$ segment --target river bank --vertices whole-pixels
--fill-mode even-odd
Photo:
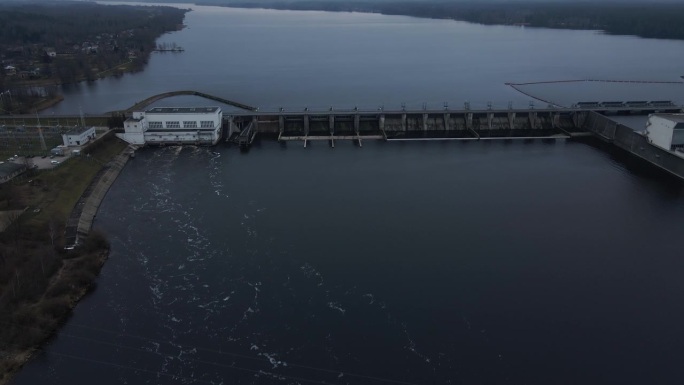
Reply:
[[[88,207],[96,209],[128,158],[128,148],[117,139],[109,135],[92,144],[87,151],[92,155],[87,159],[72,159],[55,170],[45,171],[14,186],[14,200],[31,208],[25,215],[18,217],[6,231],[0,234],[0,247],[4,257],[0,262],[0,281],[2,288],[0,301],[0,385],[7,384],[28,360],[44,346],[67,319],[78,302],[95,287],[94,283],[109,253],[109,243],[103,233],[96,231],[89,231],[95,212],[91,209],[84,211],[78,201],[85,199]],[[78,212],[78,223],[83,221],[89,225],[83,228],[81,241],[78,247],[65,249],[65,241],[62,237],[68,212]]]
[[[0,385],[7,385],[20,369],[48,342],[68,318],[79,301],[95,287],[94,282],[109,254],[109,248],[106,240],[99,234],[97,239],[89,239],[87,243],[91,243],[97,247],[85,253],[79,251],[73,256],[65,259],[62,266],[51,280],[42,298],[35,302],[24,306],[21,310],[8,315],[4,315],[0,322],[9,332],[3,334],[14,334],[9,343],[5,345],[0,363]]]

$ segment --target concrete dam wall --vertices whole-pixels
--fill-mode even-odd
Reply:
[[[583,125],[586,130],[595,134],[600,138],[615,145],[620,148],[679,178],[684,180],[684,158],[678,156],[671,152],[656,146],[652,144],[646,136],[595,112],[587,112]]]
[[[422,112],[380,112],[366,113],[300,113],[289,115],[285,113],[277,115],[233,116],[226,126],[230,127],[229,135],[242,130],[251,123],[259,134],[272,134],[281,137],[344,136],[369,136],[381,135],[386,138],[446,137],[453,138],[474,139],[496,137],[528,137],[569,136],[585,131],[577,126],[574,112],[538,112],[534,111],[518,112]]]

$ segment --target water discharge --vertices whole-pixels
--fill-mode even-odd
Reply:
[[[127,165],[103,204],[96,223],[112,237],[112,252],[94,294],[85,299],[55,341],[20,373],[16,384],[79,383],[232,383],[236,384],[301,383],[377,384],[390,383],[552,383],[561,376],[570,383],[591,383],[607,377],[622,383],[669,382],[683,373],[674,360],[684,335],[681,329],[684,262],[676,241],[684,211],[682,186],[648,176],[651,171],[632,168],[587,144],[571,142],[465,143],[367,143],[361,149],[343,141],[334,149],[318,144],[308,148],[265,141],[245,155],[226,147],[205,148],[183,147],[144,150]]]

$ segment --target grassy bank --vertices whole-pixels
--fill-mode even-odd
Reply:
[[[75,250],[65,251],[63,245],[63,234],[66,220],[77,201],[103,166],[126,147],[124,143],[111,136],[94,144],[88,151],[91,155],[68,160],[53,170],[45,171],[26,177],[21,182],[2,185],[0,192],[0,209],[8,210],[20,207],[29,207],[22,216],[13,218],[13,222],[0,236],[0,385],[6,384],[21,367],[35,350],[40,348],[65,320],[79,299],[90,290],[108,254],[108,244],[104,235],[95,231],[91,233],[82,246]]]
[[[101,168],[105,164],[126,147],[125,143],[115,138],[105,139],[98,147],[83,151],[84,156],[71,158],[52,170],[42,172],[31,179],[32,182],[18,186],[20,193],[24,198],[27,205],[33,208],[40,208],[39,212],[30,211],[26,219],[28,224],[32,226],[40,226],[52,220],[57,220],[64,222],[81,195]]]

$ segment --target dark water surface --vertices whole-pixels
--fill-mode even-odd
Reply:
[[[71,320],[48,347],[20,373],[14,384],[300,384],[315,383],[344,384],[680,384],[684,378],[684,304],[684,261],[681,244],[684,215],[683,186],[648,174],[653,171],[628,168],[606,153],[581,142],[532,142],[414,143],[365,142],[362,149],[340,141],[334,150],[319,142],[308,148],[265,141],[245,155],[230,147],[144,149],[128,164],[102,204],[96,224],[112,238],[112,251],[94,292],[78,305]]]

